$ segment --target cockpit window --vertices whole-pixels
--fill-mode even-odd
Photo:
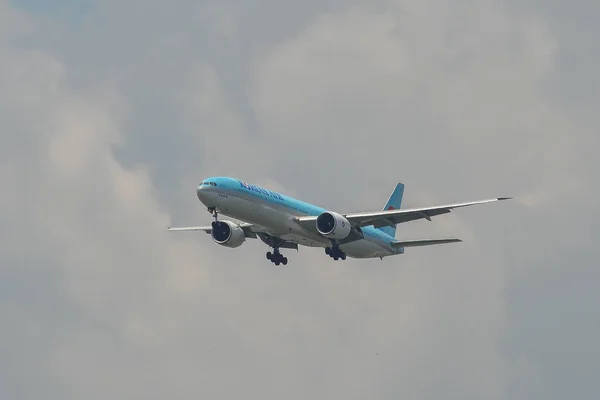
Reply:
[[[211,185],[216,186],[218,185],[214,182],[211,182]]]

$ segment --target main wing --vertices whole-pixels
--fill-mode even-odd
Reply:
[[[257,233],[261,233],[265,231],[264,230],[252,224],[246,223],[237,224],[243,229],[246,237],[249,238],[257,238]],[[211,234],[212,230],[212,226],[191,226],[189,227],[170,227],[166,229],[169,231],[203,231],[208,234]]]
[[[372,212],[342,214],[353,226],[358,227],[368,226],[372,225],[377,228],[388,226],[393,226],[397,224],[420,219],[426,219],[431,221],[431,217],[448,213],[453,209],[469,206],[494,202],[511,199],[510,197],[500,197],[492,199],[461,203],[440,206],[406,209],[388,210]],[[296,217],[297,222],[304,227],[310,229],[316,221],[317,216]]]
[[[293,242],[285,241],[271,235],[263,228],[253,224],[245,223],[235,224],[243,229],[246,238],[260,238],[263,242],[272,247],[273,247],[273,241],[277,239],[279,248],[298,249],[298,244]],[[203,231],[208,234],[212,234],[212,226],[192,226],[188,227],[170,227],[166,229],[169,231]]]

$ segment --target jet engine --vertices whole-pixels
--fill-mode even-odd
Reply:
[[[212,223],[212,227],[211,236],[214,241],[219,244],[227,247],[234,248],[241,246],[245,240],[245,234],[242,228],[236,224],[230,221],[216,221]]]
[[[324,236],[329,238],[338,240],[345,239],[350,234],[352,227],[348,220],[338,213],[328,211],[322,213],[317,217],[316,226],[317,231]]]

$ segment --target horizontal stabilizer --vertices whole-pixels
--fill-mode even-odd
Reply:
[[[448,239],[435,239],[419,240],[407,241],[395,242],[390,245],[395,248],[414,247],[434,245],[451,243],[462,242],[462,240],[455,238],[450,238]]]

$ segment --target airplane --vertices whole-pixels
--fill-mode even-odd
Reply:
[[[197,198],[205,205],[214,218],[211,226],[168,227],[168,231],[205,231],[217,244],[230,248],[236,248],[242,245],[247,238],[259,238],[274,250],[266,253],[266,258],[276,265],[287,265],[289,259],[281,254],[280,249],[297,249],[301,246],[325,248],[325,253],[335,260],[345,260],[347,256],[353,258],[381,258],[402,254],[406,248],[460,242],[458,238],[414,240],[399,240],[395,238],[397,224],[422,219],[431,221],[431,217],[448,213],[456,208],[511,199],[507,197],[438,206],[401,209],[404,185],[398,182],[381,211],[376,211],[340,214],[231,177],[211,177],[201,182],[196,191]],[[243,222],[218,219],[219,213]]]

